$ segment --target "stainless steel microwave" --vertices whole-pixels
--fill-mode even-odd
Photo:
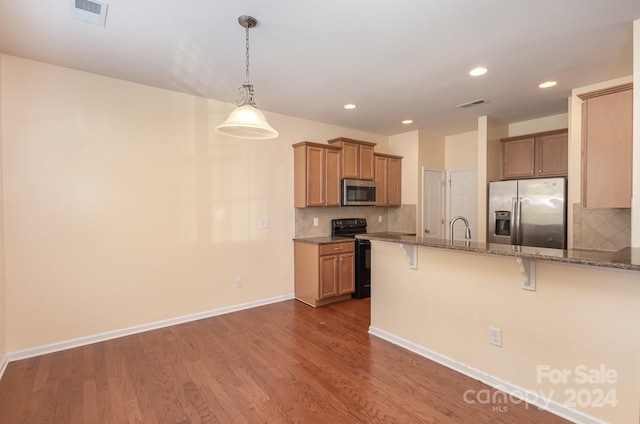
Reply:
[[[377,197],[377,184],[375,181],[348,179],[342,179],[341,200],[341,204],[344,206],[375,206]]]

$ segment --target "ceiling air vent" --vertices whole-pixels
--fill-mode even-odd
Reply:
[[[483,104],[488,103],[485,99],[478,99],[469,102],[457,105],[457,107],[463,108],[467,108]]]
[[[88,23],[105,27],[108,4],[103,2],[92,0],[70,0],[71,4],[71,14],[73,18]]]

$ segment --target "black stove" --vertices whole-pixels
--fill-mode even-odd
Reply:
[[[332,236],[355,237],[355,235],[360,234],[366,233],[367,223],[365,218],[344,218],[342,219],[333,219],[331,222],[332,232]]]
[[[353,298],[365,298],[370,297],[371,277],[371,264],[370,253],[371,245],[369,240],[365,240],[355,239],[355,292],[351,294]],[[332,236],[338,236],[355,238],[356,234],[363,234],[367,232],[367,223],[365,218],[343,218],[339,219],[335,219],[331,221],[331,232]]]

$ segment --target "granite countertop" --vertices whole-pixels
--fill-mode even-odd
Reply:
[[[313,244],[328,244],[340,242],[355,242],[354,238],[338,236],[325,236],[321,237],[316,237],[296,238],[292,239],[297,242],[301,242]]]
[[[566,250],[534,247],[460,241],[451,242],[445,239],[437,239],[420,237],[401,233],[384,233],[369,233],[357,235],[356,238],[435,248],[440,248],[444,249],[523,258],[612,268],[640,271],[640,248],[626,248],[616,252],[575,249]]]

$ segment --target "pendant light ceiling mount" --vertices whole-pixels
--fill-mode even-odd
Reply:
[[[246,31],[246,61],[245,82],[239,89],[240,93],[242,97],[234,102],[238,107],[233,110],[225,122],[216,127],[216,131],[234,137],[250,139],[268,139],[278,137],[278,132],[270,126],[263,114],[257,107],[254,100],[254,91],[253,86],[249,81],[249,29],[253,28],[257,25],[257,21],[254,17],[246,15],[242,15],[238,17],[238,22]]]
[[[257,25],[257,21],[254,17],[247,15],[242,15],[238,17],[238,21],[241,26],[247,29],[253,28]]]

